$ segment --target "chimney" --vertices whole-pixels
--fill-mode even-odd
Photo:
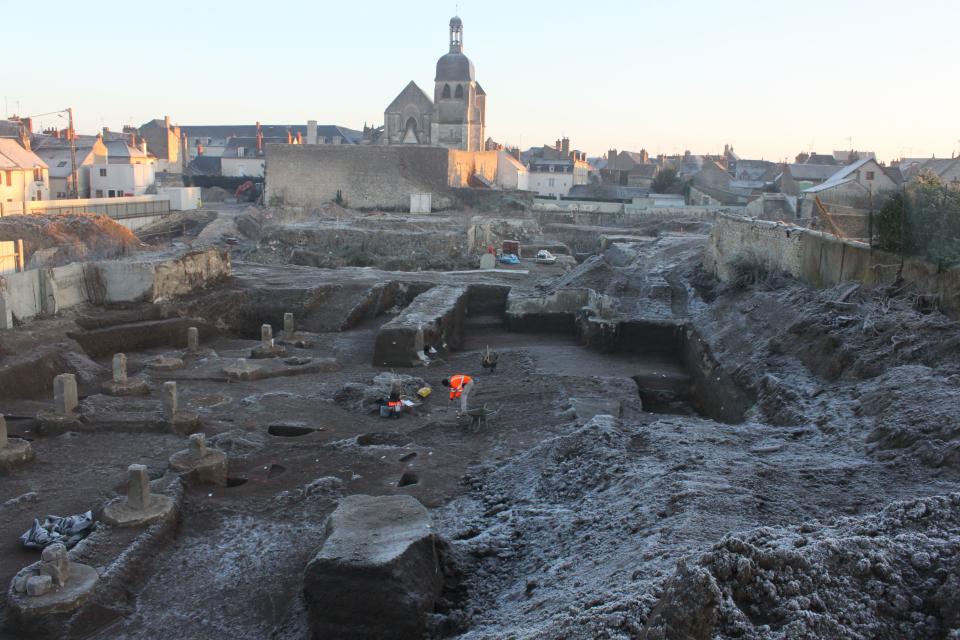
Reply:
[[[570,141],[568,137],[563,137],[561,144],[561,150],[564,157],[569,157],[570,153]]]
[[[107,139],[110,131],[108,127],[104,126],[102,129],[102,135],[104,139]]]
[[[28,119],[25,121],[21,120],[19,124],[19,141],[22,147],[27,151],[31,151],[30,123]],[[7,173],[8,177],[11,174]]]
[[[292,144],[293,140],[292,133],[288,127],[287,132],[287,144]]]
[[[555,151],[560,152],[561,150],[561,142],[558,138],[555,142]]]
[[[164,121],[165,127],[169,129],[171,125],[171,121],[169,115],[165,115],[164,117]]]
[[[307,123],[307,144],[312,145],[317,144],[317,120],[309,120]],[[365,129],[366,131],[366,124]]]
[[[128,134],[129,142],[130,146],[135,147],[137,146],[136,134],[132,132],[128,132]]]
[[[256,147],[258,156],[263,152],[263,135],[258,122],[258,127],[256,139]]]
[[[147,143],[145,140],[141,142],[140,146],[141,150],[144,155],[147,155]]]
[[[302,132],[298,131],[296,137],[296,143],[302,145],[303,143],[302,136]]]
[[[204,151],[203,145],[198,141],[196,145],[196,155],[198,156],[202,156]]]

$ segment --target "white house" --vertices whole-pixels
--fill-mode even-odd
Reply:
[[[802,193],[804,198],[811,200],[816,196],[824,201],[840,205],[854,206],[873,195],[877,195],[883,192],[895,190],[899,185],[875,159],[868,157],[841,168],[822,183],[806,189]]]
[[[505,190],[514,190],[525,191],[529,190],[529,171],[523,164],[509,153],[504,151],[498,151],[498,156],[496,182],[499,187]]]
[[[111,164],[96,164],[88,166],[91,197],[98,198],[143,195],[155,181],[155,168],[152,163],[140,164]]]
[[[47,164],[31,151],[24,148],[15,138],[0,138],[0,203],[23,203],[36,200],[49,200],[49,172]]]
[[[587,184],[589,180],[590,165],[583,159],[572,156],[570,158],[560,159],[539,159],[531,160],[529,164],[529,190],[535,191],[538,195],[552,197],[558,199],[568,194],[573,186]]]

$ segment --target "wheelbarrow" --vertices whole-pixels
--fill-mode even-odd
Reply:
[[[471,431],[477,431],[490,420],[496,418],[503,406],[490,407],[485,405],[478,408],[468,409],[465,413],[471,420],[469,427]]]

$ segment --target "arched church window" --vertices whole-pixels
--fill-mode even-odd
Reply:
[[[449,84],[445,84],[443,89],[442,92],[442,98],[449,99],[451,96],[451,92]]]
[[[455,98],[462,99],[464,96],[463,86],[458,84],[456,87],[455,94]]]

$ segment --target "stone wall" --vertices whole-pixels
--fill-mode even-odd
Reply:
[[[152,302],[173,296],[185,294],[208,285],[230,275],[230,255],[220,249],[207,249],[178,256],[164,255],[143,256],[137,259],[82,263],[74,263],[61,267],[31,270],[0,277],[0,290],[14,317],[22,321],[42,315],[51,315],[77,305],[140,301]]]
[[[844,281],[858,281],[867,284],[891,283],[895,279],[900,261],[898,256],[872,249],[867,244],[843,240],[833,235],[778,223],[722,214],[714,223],[704,257],[704,267],[724,282],[732,278],[731,260],[746,253],[763,262],[768,268],[783,271],[815,287],[829,287]],[[908,257],[904,262],[903,277],[917,292],[939,296],[942,310],[953,317],[960,317],[960,266],[942,270],[925,260]]]
[[[451,207],[452,200],[448,185],[449,150],[444,148],[411,146],[297,145],[267,144],[266,149],[266,203],[277,206],[314,207],[336,200],[338,189],[347,206],[363,209],[387,209],[408,210],[411,193],[432,193],[434,210]]]

